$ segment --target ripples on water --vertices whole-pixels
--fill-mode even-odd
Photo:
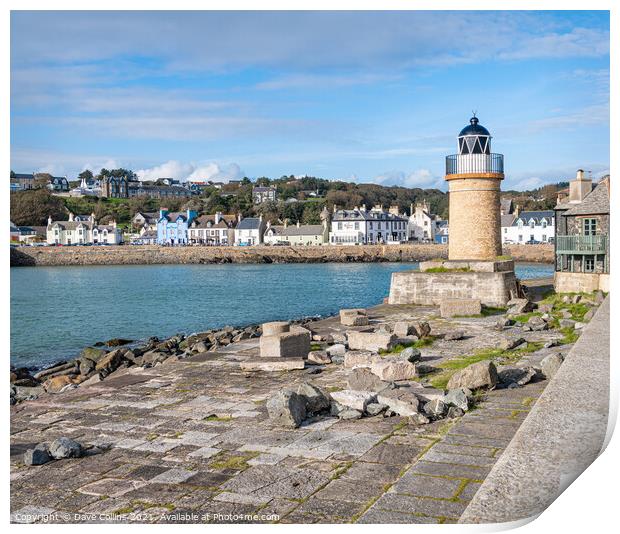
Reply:
[[[138,340],[154,335],[165,337],[179,332],[190,333],[231,325],[239,326],[254,323],[336,313],[340,308],[373,306],[381,302],[388,292],[392,272],[418,268],[414,263],[335,263],[329,264],[92,266],[86,267],[25,267],[11,268],[11,362],[16,365],[42,365],[73,357],[85,346],[114,337],[121,337]],[[553,266],[538,264],[517,264],[517,276],[523,279],[553,275]]]

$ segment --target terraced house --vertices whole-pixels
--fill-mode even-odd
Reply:
[[[609,291],[610,253],[609,232],[610,215],[609,192],[610,175],[605,176],[593,188],[592,179],[584,176],[583,170],[579,170],[575,179],[570,182],[568,190],[559,191],[555,214],[557,233],[555,244],[556,263],[555,268],[555,291],[560,292],[589,292],[597,290]]]
[[[509,214],[501,215],[502,231],[502,244],[546,243],[553,242],[555,235],[555,215],[553,210],[533,211],[525,211],[521,212],[517,209],[514,214]]]
[[[330,240],[331,245],[360,244],[374,244],[379,243],[396,244],[407,240],[407,219],[391,211],[386,211],[380,206],[376,206],[367,211],[365,204],[361,207],[350,210],[338,210],[334,205],[334,212],[331,225]]]
[[[196,244],[218,246],[225,246],[234,243],[234,230],[236,219],[236,215],[224,215],[220,212],[217,212],[213,215],[203,215],[193,220],[188,230],[189,244]]]
[[[88,220],[75,220],[73,214],[69,214],[69,221],[54,221],[49,216],[46,234],[48,244],[53,245],[75,245],[96,244],[116,245],[122,243],[123,239],[122,231],[117,226],[115,221],[107,225],[97,224],[93,213]]]

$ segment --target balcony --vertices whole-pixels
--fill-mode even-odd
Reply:
[[[474,173],[495,173],[504,174],[504,169],[503,154],[492,153],[490,154],[457,154],[446,156],[446,175]]]
[[[607,254],[607,235],[594,235],[590,236],[572,235],[566,235],[562,236],[556,236],[556,254]]]

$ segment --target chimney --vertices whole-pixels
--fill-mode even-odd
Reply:
[[[333,206],[333,212],[336,213],[337,211],[337,206],[335,203]]]
[[[263,221],[263,217],[262,212],[259,216],[259,221],[261,222]]]
[[[111,223],[112,227],[116,229],[117,228],[117,224],[115,219],[113,219]]]
[[[288,218],[285,218],[283,224],[284,228],[287,228],[288,226],[288,222],[289,222]]]
[[[222,217],[222,213],[218,211],[215,213],[215,217],[214,219],[216,226],[219,223]]]
[[[570,182],[569,189],[569,202],[574,203],[580,203],[592,190],[592,178],[585,178],[584,171],[580,168],[576,174],[576,178]]]
[[[69,214],[69,222],[73,222],[74,220],[74,215],[71,211]]]
[[[160,219],[165,217],[168,212],[168,210],[169,209],[161,207],[163,208],[160,208],[160,215],[159,217]]]
[[[520,213],[520,207],[519,205],[515,205],[514,213],[515,217],[518,217]]]
[[[296,225],[298,229],[300,226],[300,221],[297,221]]]
[[[51,225],[53,221],[52,222],[52,217],[50,214],[48,217],[48,226],[50,226]]]
[[[241,222],[242,218],[242,216],[241,212],[239,212],[237,218],[238,222]]]

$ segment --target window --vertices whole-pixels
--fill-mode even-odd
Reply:
[[[590,257],[586,257],[584,260],[584,272],[594,272],[594,258]]]
[[[531,220],[529,224],[530,228],[534,229],[535,225],[535,221],[533,220]]]
[[[337,228],[338,230],[342,230],[342,223],[340,222],[337,223]]]
[[[547,223],[546,220],[543,220],[542,223],[542,227],[545,228],[547,227]]]
[[[355,222],[354,224],[354,228],[355,230],[359,230],[359,222]]]
[[[543,234],[542,237],[542,241],[545,242],[547,241],[547,236]]]
[[[587,218],[583,220],[583,235],[588,236],[596,235],[597,233],[597,219]]]
[[[519,242],[523,241],[523,237],[522,235],[518,235],[518,241],[521,241]]]
[[[504,232],[506,235],[507,231],[507,228],[504,228]]]

